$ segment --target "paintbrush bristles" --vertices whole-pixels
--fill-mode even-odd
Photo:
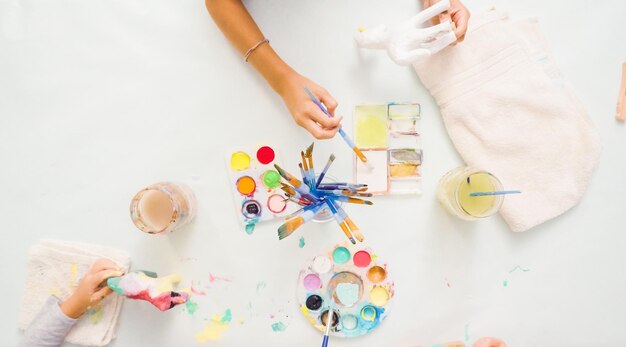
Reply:
[[[300,151],[301,157],[302,165],[305,171],[308,171],[308,166],[305,154],[302,150],[301,153]]]
[[[359,242],[363,242],[364,241],[364,237],[358,228],[349,217],[346,217],[345,220],[348,226],[351,230],[354,235]]]
[[[306,158],[308,158],[309,164],[310,165],[308,165],[310,169],[313,169],[313,164],[312,155],[314,144],[313,142],[307,149],[306,152]]]
[[[295,230],[303,224],[304,224],[304,219],[301,217],[296,217],[294,218],[289,220],[279,227],[278,231],[279,239],[281,240],[287,237],[292,234]]]

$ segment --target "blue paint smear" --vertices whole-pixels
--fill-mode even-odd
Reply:
[[[272,324],[272,330],[275,332],[283,332],[285,331],[287,327],[284,323],[279,321],[279,322]]]
[[[385,311],[385,309],[369,304],[365,304],[358,309],[357,313],[353,313],[358,317],[358,325],[355,329],[351,330],[345,330],[341,328],[341,324],[337,324],[336,331],[342,331],[342,333],[349,337],[354,336],[359,336],[364,335],[368,333],[375,328],[382,322],[381,317]],[[366,306],[370,306],[376,310],[376,318],[372,321],[365,321],[360,315],[361,310]]]
[[[255,223],[250,223],[245,226],[245,232],[249,235],[253,234],[255,227]]]

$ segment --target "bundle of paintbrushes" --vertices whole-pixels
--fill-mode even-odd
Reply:
[[[290,235],[299,227],[313,218],[327,207],[346,236],[352,243],[356,243],[355,239],[361,242],[365,239],[359,229],[346,213],[341,206],[342,202],[358,204],[372,205],[371,201],[364,200],[361,198],[373,196],[367,192],[367,184],[354,184],[342,182],[324,182],[324,178],[335,157],[331,154],[323,170],[318,176],[315,174],[312,155],[314,144],[310,144],[306,151],[301,152],[302,161],[299,165],[302,179],[300,180],[277,165],[275,167],[287,184],[283,183],[282,188],[289,200],[301,206],[299,210],[286,217],[286,222],[278,228],[279,239],[283,239]]]

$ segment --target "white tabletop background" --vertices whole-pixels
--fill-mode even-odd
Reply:
[[[271,143],[279,150],[285,167],[295,169],[298,152],[313,140],[306,132],[296,126],[280,100],[228,44],[210,19],[202,1],[158,1],[0,0],[0,214],[2,221],[0,263],[3,305],[0,321],[0,346],[14,346],[21,336],[16,327],[28,248],[43,237],[108,245],[130,252],[135,267],[166,273],[176,272],[207,284],[209,273],[233,279],[212,284],[193,318],[181,309],[161,314],[146,303],[126,301],[121,315],[118,336],[110,346],[198,346],[193,336],[204,327],[203,319],[232,308],[233,322],[220,341],[206,343],[217,346],[320,346],[322,336],[307,324],[294,301],[297,273],[306,259],[345,239],[335,224],[303,226],[294,237],[278,242],[275,224],[262,225],[249,237],[239,226],[229,189],[224,156],[232,149]],[[437,107],[412,70],[396,66],[381,52],[358,52],[351,35],[356,28],[406,18],[420,8],[416,1],[346,0],[248,0],[248,7],[279,54],[300,72],[329,89],[340,103],[338,113],[346,116],[345,124],[351,124],[351,108],[360,101],[418,101],[423,104],[424,190],[423,196],[377,198],[373,207],[348,206],[348,212],[361,227],[371,248],[389,263],[397,287],[395,303],[386,322],[369,336],[348,340],[331,339],[331,346],[424,346],[457,339],[471,343],[481,336],[500,336],[512,346],[626,346],[626,227],[626,126],[613,120],[622,62],[626,60],[626,4],[622,1],[496,1],[495,5],[515,17],[538,16],[560,68],[588,109],[603,139],[602,161],[581,204],[558,218],[519,235],[511,232],[500,217],[469,224],[452,218],[438,205],[434,194],[437,180],[448,170],[462,164],[446,134]],[[188,182],[199,198],[199,214],[190,228],[167,236],[142,235],[130,222],[128,207],[132,195],[145,185],[164,180]],[[330,172],[338,178],[351,178],[351,152],[339,138],[315,144],[318,167],[332,151],[339,157]],[[466,1],[475,14],[489,7],[490,1]],[[280,320],[288,326],[283,333],[272,332],[271,324]],[[306,247],[298,248],[298,237],[305,237]],[[255,289],[260,281],[268,285],[257,294]],[[518,265],[530,271],[508,273]]]

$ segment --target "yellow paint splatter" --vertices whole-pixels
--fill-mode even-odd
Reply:
[[[311,317],[309,315],[309,310],[305,305],[301,305],[301,310],[302,312],[309,321],[311,324],[315,324],[315,320]]]
[[[229,310],[227,310],[224,315],[214,315],[208,324],[203,331],[199,332],[195,337],[197,341],[201,343],[209,341],[214,341],[218,340],[222,337],[222,333],[226,331],[232,318]]]

